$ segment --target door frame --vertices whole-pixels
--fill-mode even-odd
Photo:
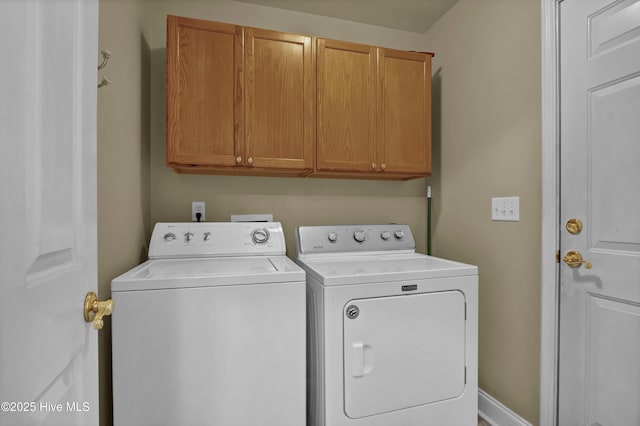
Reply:
[[[542,82],[541,105],[542,138],[541,142],[542,154],[542,201],[541,270],[541,287],[540,386],[540,426],[557,426],[558,398],[559,322],[560,283],[559,274],[559,264],[555,257],[559,247],[560,211],[560,181],[559,176],[560,168],[559,159],[560,139],[559,134],[560,124],[559,37],[560,16],[559,11],[561,0],[541,0],[541,72]]]

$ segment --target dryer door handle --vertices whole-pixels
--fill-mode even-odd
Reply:
[[[352,345],[353,372],[353,377],[360,377],[364,376],[364,344],[361,342],[354,342]]]
[[[352,345],[352,359],[353,377],[362,377],[370,373],[373,369],[373,351],[370,345],[359,342],[354,342]]]

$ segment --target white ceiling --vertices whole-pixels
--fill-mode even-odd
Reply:
[[[248,3],[253,3],[276,8],[292,10],[312,14],[336,18],[417,33],[424,33],[459,0],[237,0]]]

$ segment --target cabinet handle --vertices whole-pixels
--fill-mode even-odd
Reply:
[[[386,164],[382,163],[381,165],[381,169],[384,171],[386,168]]]
[[[372,163],[372,165],[371,163],[372,169],[376,169],[376,165],[377,167],[376,163]]]
[[[249,165],[253,164],[253,159],[252,157],[248,157],[247,162]]]
[[[242,162],[242,158],[241,156],[237,156],[236,159],[236,163],[239,164]]]

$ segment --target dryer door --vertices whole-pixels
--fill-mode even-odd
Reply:
[[[461,291],[446,291],[431,293],[351,300],[344,307],[343,325],[344,335],[344,393],[345,413],[351,418],[359,418],[454,398],[462,394],[465,387],[465,297]]]

